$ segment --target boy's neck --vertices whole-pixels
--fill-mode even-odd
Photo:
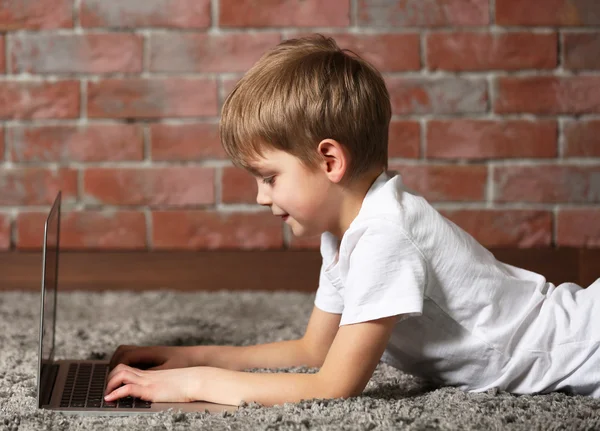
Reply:
[[[383,171],[379,170],[368,174],[348,187],[342,190],[342,195],[340,204],[339,221],[330,232],[340,241],[348,229],[350,225],[359,213],[367,193],[375,181]]]

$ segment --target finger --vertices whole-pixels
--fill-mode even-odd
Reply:
[[[121,345],[117,350],[113,356],[110,364],[112,369],[113,368],[120,363],[123,363],[127,365],[131,364],[131,358],[135,356],[135,352],[141,349],[139,346],[131,345]]]
[[[120,345],[115,351],[113,354],[109,363],[109,369],[113,369],[116,365],[122,362],[122,359],[125,353],[130,350],[135,349],[136,346],[130,345]]]
[[[120,387],[116,389],[112,392],[103,398],[107,401],[112,401],[129,396],[144,399],[148,398],[144,396],[144,391],[142,387],[138,385],[132,384],[127,384],[127,385]]]
[[[156,350],[151,348],[145,347],[134,347],[136,348],[129,349],[123,352],[118,359],[118,362],[114,364],[115,366],[119,363],[122,363],[126,365],[136,364],[153,363],[157,363],[157,354]]]
[[[106,380],[107,382],[111,380],[113,378],[115,374],[122,370],[127,368],[127,366],[123,364],[119,364],[113,368],[108,374]]]
[[[107,383],[105,391],[105,394],[109,394],[121,385],[136,384],[140,385],[143,379],[139,376],[128,370],[122,370],[113,376]]]
[[[112,378],[118,373],[123,371],[127,371],[139,377],[143,376],[143,371],[123,364],[119,364],[116,368],[109,373],[106,379],[107,382]]]
[[[114,378],[118,373],[123,372],[129,372],[139,377],[140,377],[143,372],[142,371],[123,364],[119,364],[108,374],[107,379],[106,377],[107,382]]]

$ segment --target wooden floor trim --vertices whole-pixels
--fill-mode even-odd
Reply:
[[[318,251],[290,250],[286,251],[231,251],[109,252],[82,251],[61,253],[59,271],[59,290],[145,290],[168,289],[184,291],[245,290],[278,290],[312,292],[316,290],[321,259]],[[542,274],[552,283],[574,282],[586,287],[600,276],[600,249],[550,248],[514,249],[489,249],[500,261]],[[36,252],[0,252],[0,290],[39,291],[41,274],[41,254]]]

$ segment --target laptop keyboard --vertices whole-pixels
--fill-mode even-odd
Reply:
[[[69,367],[68,373],[63,393],[59,407],[92,408],[104,408],[109,409],[126,408],[151,408],[151,402],[131,397],[125,397],[113,402],[106,402],[103,397],[109,370],[108,364],[72,363]]]

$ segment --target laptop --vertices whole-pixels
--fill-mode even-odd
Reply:
[[[102,360],[54,360],[55,348],[55,334],[56,326],[60,231],[61,191],[59,191],[45,222],[42,263],[41,307],[38,360],[37,389],[38,407],[73,414],[118,416],[136,414],[149,414],[171,409],[184,412],[212,412],[235,411],[238,407],[204,402],[180,403],[154,403],[130,397],[112,402],[105,402],[103,398],[110,362]]]

